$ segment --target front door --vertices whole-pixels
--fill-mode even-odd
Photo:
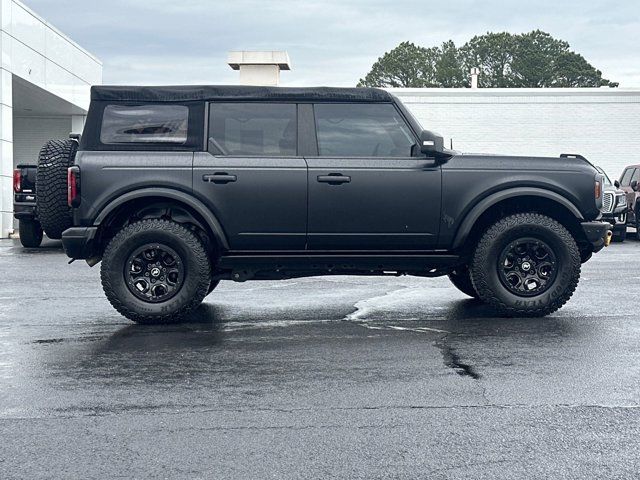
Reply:
[[[412,156],[417,138],[393,104],[350,104],[327,103],[313,105],[317,137],[318,155],[306,157],[308,166],[309,202],[308,224],[308,248],[314,250],[427,250],[434,247],[437,242],[440,220],[441,198],[441,170],[436,162],[423,156]]]
[[[209,152],[195,152],[193,169],[193,188],[195,193],[215,214],[224,230],[232,250],[304,250],[306,241],[307,203],[307,170],[304,158],[297,155],[297,105],[288,103],[211,103],[209,115]]]

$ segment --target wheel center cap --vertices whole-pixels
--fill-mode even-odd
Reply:
[[[526,261],[522,263],[522,270],[525,271],[525,272],[530,270],[531,268],[531,264],[527,261]]]
[[[160,269],[158,267],[154,267],[150,272],[153,277],[158,277],[160,274]]]

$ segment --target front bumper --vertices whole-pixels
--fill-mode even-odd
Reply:
[[[595,222],[585,222],[581,223],[582,228],[586,238],[592,247],[592,251],[595,253],[599,251],[610,243],[612,234],[610,223],[597,221]]]
[[[97,227],[73,227],[66,230],[62,233],[62,245],[67,256],[73,259],[88,259],[95,256],[94,249],[95,243],[95,239],[97,232]]]

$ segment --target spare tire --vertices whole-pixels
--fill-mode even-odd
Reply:
[[[38,220],[48,237],[54,239],[60,239],[63,231],[72,226],[72,212],[67,202],[67,168],[73,165],[78,146],[77,141],[68,139],[62,140],[49,140],[40,150],[37,169],[36,184],[36,199]]]

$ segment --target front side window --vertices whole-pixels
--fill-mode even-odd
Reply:
[[[138,106],[116,105],[108,105],[104,108],[100,137],[101,144],[155,143],[185,144],[187,140],[189,110],[187,106],[181,105],[142,105]]]
[[[633,168],[628,168],[630,169],[626,169],[621,178],[620,182],[621,186],[629,186],[631,181],[631,178],[633,174],[634,170]]]
[[[209,140],[210,150],[223,155],[278,156],[295,156],[297,152],[297,121],[295,104],[257,103],[214,103],[210,105]]]
[[[335,157],[409,157],[416,141],[410,129],[392,104],[314,104],[319,155]]]

